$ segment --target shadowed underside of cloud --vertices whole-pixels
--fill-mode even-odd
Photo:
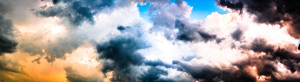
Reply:
[[[283,64],[285,68],[292,73],[297,73],[299,71],[299,56],[297,53],[287,50],[286,51],[286,47],[282,48],[278,48],[274,45],[270,45],[266,40],[262,39],[255,39],[249,44],[245,47],[240,46],[242,47],[240,54],[244,54],[244,52],[249,52],[253,51],[257,55],[261,53],[265,53],[265,55],[260,56],[250,56],[246,59],[231,63],[229,68],[225,69],[212,65],[208,65],[194,64],[189,63],[190,60],[174,60],[172,64],[167,64],[159,60],[157,61],[149,61],[143,56],[147,54],[140,54],[136,53],[137,51],[145,48],[142,43],[146,43],[148,42],[134,36],[120,36],[113,38],[108,42],[98,45],[97,46],[97,50],[100,55],[100,59],[105,60],[102,70],[102,72],[106,73],[112,70],[114,75],[111,81],[176,81],[178,78],[172,78],[166,79],[161,76],[167,76],[171,73],[166,69],[176,69],[176,71],[184,72],[190,75],[195,80],[207,82],[216,82],[220,81],[231,82],[248,82],[259,81],[258,77],[268,77],[264,79],[267,81],[299,81],[300,79],[296,77],[292,76],[288,76],[284,78],[278,76],[278,73],[283,73],[279,70],[278,63]],[[217,40],[217,35],[213,35],[196,28],[193,28],[193,25],[189,23],[185,24],[178,20],[173,23],[175,27],[174,28],[179,30],[178,35],[189,35],[188,39],[180,39],[177,37],[176,39],[187,41],[202,40],[206,42],[213,40]],[[243,31],[239,29],[235,29],[229,36],[233,38],[232,42],[236,41],[242,43],[243,37]],[[116,28],[122,32],[127,32],[125,31],[131,27],[118,26],[120,27]],[[142,67],[145,66],[151,68],[137,71],[138,67]],[[165,27],[168,28],[172,28],[174,27]],[[131,30],[132,33],[135,30]],[[239,47],[234,49],[240,49]],[[223,55],[229,55],[224,53]],[[141,71],[144,73],[139,73]]]
[[[68,67],[64,69],[66,73],[66,78],[71,82],[97,82],[101,81],[101,79],[100,81],[98,77],[85,77],[79,74],[75,71],[71,68],[73,67]]]
[[[57,17],[65,19],[72,25],[76,27],[77,26],[81,25],[84,21],[89,22],[92,24],[95,22],[93,16],[105,8],[108,7],[112,6],[114,2],[114,0],[53,0],[53,6],[49,6],[42,7],[42,9],[36,11],[37,14],[46,17]]]
[[[283,25],[287,24],[290,25],[289,28],[289,34],[294,37],[299,39],[300,37],[300,22],[299,24],[300,18],[300,11],[298,10],[300,7],[298,4],[300,4],[300,1],[298,0],[216,0],[217,4],[234,10],[238,10],[240,11],[245,10],[255,15],[256,17],[256,21],[261,23],[274,24],[278,24]]]
[[[150,61],[146,60],[144,56],[136,51],[141,50],[150,47],[141,37],[126,35],[125,31],[132,31],[131,27],[118,26],[120,27],[116,28],[121,31],[123,35],[118,36],[113,38],[106,42],[100,44],[96,46],[98,54],[99,53],[100,54],[99,59],[104,60],[103,63],[101,71],[105,73],[112,71],[113,71],[113,76],[110,81],[141,81],[145,82],[160,81],[166,81],[166,79],[164,79],[160,78],[160,75],[167,75],[168,73],[167,71],[157,67],[158,66],[163,66],[169,68],[173,65],[164,64],[162,61]],[[145,66],[150,68],[148,69],[139,69],[140,66],[144,67]]]
[[[6,19],[4,19],[0,14],[0,55],[2,55],[4,53],[10,53],[14,52],[18,43],[13,39],[15,38],[13,33],[14,31],[13,25],[11,21]]]
[[[101,59],[108,60],[104,64],[102,68],[102,72],[106,73],[110,71],[113,71],[113,79],[112,77],[111,81],[138,81],[136,70],[133,69],[133,66],[138,66],[143,64],[144,57],[135,51],[147,47],[137,38],[133,37],[119,36],[120,37],[116,37],[105,43],[98,45],[97,46],[97,50],[100,55],[99,59],[100,58]]]
[[[191,64],[189,61],[191,60],[174,60],[172,64],[167,64],[161,60],[155,61],[150,61],[145,58],[144,54],[140,54],[136,51],[147,48],[144,44],[148,42],[139,37],[125,35],[127,36],[120,36],[113,38],[107,42],[97,45],[97,50],[100,55],[99,59],[104,60],[103,65],[101,71],[105,73],[113,71],[113,77],[111,81],[170,81],[175,81],[179,78],[170,78],[166,79],[161,77],[170,75],[168,69],[176,69],[176,71],[183,72],[188,74],[195,80],[207,82],[216,82],[220,81],[231,82],[249,82],[258,81],[258,77],[264,76],[265,77],[271,77],[266,79],[268,81],[299,81],[298,77],[279,78],[276,74],[280,73],[278,66],[275,66],[279,63],[283,64],[287,69],[293,73],[299,71],[299,58],[296,53],[286,50],[283,48],[277,48],[273,45],[268,45],[264,39],[256,39],[249,44],[246,44],[249,46],[244,47],[239,54],[244,54],[244,52],[254,51],[255,54],[263,53],[267,54],[262,56],[258,57],[257,56],[251,57],[250,56],[244,60],[236,61],[238,62],[231,63],[229,68],[225,69],[211,65]],[[170,36],[175,34],[175,39],[186,41],[195,41],[199,40],[204,42],[213,41],[215,40],[218,44],[224,39],[217,37],[217,34],[212,34],[204,31],[198,24],[192,23],[187,19],[186,15],[188,15],[189,6],[181,0],[178,0],[176,4],[151,4],[153,8],[150,8],[151,11],[155,11],[160,13],[152,13],[151,18],[153,22],[154,26],[151,31],[158,31],[169,32]],[[238,41],[238,42],[242,43],[243,37],[243,31],[238,28],[229,35],[233,40],[232,42]],[[131,30],[130,27],[119,26],[117,29],[121,31],[122,33],[128,31],[128,28],[131,32],[140,31],[138,30]],[[139,69],[139,67],[143,67],[145,66],[150,68],[148,69]],[[169,30],[174,30],[175,28],[179,32],[172,32]],[[178,13],[172,13],[172,10],[177,10]],[[237,6],[242,4],[238,4],[236,5],[230,5],[233,6]],[[168,34],[165,38],[169,38]],[[160,20],[164,18],[164,21]],[[238,47],[233,49],[239,49]],[[224,53],[223,55],[229,55]],[[194,59],[199,59],[197,58],[191,58]]]

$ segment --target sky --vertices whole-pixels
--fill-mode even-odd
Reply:
[[[267,0],[263,1],[255,0],[0,0],[0,80],[4,82],[120,82],[211,82],[300,82],[300,51],[299,53],[300,26],[299,7],[300,1],[296,0]]]
[[[190,19],[195,20],[203,20],[205,19],[207,15],[209,15],[214,12],[218,12],[220,14],[225,14],[229,12],[225,9],[220,8],[222,7],[218,7],[214,0],[185,0],[187,4],[188,4],[192,7],[193,7],[192,13],[191,14]],[[147,4],[142,4],[138,5],[139,10],[141,17],[143,17],[145,19],[149,19],[149,18],[148,14],[149,15],[147,11],[149,7],[150,3],[145,3]],[[176,1],[177,0],[172,0],[168,3],[175,3]]]

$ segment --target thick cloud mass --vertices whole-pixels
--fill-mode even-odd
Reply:
[[[300,57],[300,54],[292,52],[288,50],[279,48],[275,49],[274,48],[273,46],[269,45],[267,45],[266,41],[265,41],[261,39],[257,39],[252,43],[251,48],[252,50],[256,52],[261,52],[270,53],[265,57],[265,61],[266,60],[274,61],[277,60],[282,63],[292,72],[299,71],[300,69],[299,70],[299,65],[297,65],[300,61],[299,62]]]
[[[4,53],[10,53],[14,52],[18,43],[14,40],[14,36],[13,32],[14,30],[13,25],[11,21],[4,19],[0,14],[0,55],[2,55]]]
[[[158,68],[152,67],[149,69],[148,70],[144,75],[141,75],[141,80],[139,81],[146,82],[158,82],[165,81],[165,79],[159,79],[160,75],[166,75],[169,73],[166,71]]]
[[[212,40],[217,39],[216,35],[210,34],[206,32],[200,31],[200,29],[196,27],[189,27],[185,24],[178,20],[176,20],[175,24],[175,28],[179,29],[179,33],[177,37],[177,39],[187,41],[199,40],[201,39],[206,42]]]
[[[279,1],[277,0],[216,0],[217,4],[235,10],[224,14],[213,13],[203,20],[192,20],[190,16],[192,12],[193,7],[183,0],[74,0],[42,0],[42,2],[37,2],[35,6],[29,6],[36,8],[42,5],[47,4],[33,13],[29,10],[31,16],[22,15],[20,19],[25,20],[26,25],[22,22],[15,22],[18,18],[13,18],[15,14],[6,15],[10,11],[9,2],[3,4],[0,0],[0,54],[9,53],[14,52],[18,44],[18,52],[13,54],[0,56],[0,80],[4,77],[5,81],[11,81],[5,79],[19,79],[20,77],[29,78],[23,81],[32,81],[43,81],[46,79],[51,79],[48,81],[69,81],[74,82],[95,81],[130,82],[239,82],[296,82],[300,81],[300,55],[296,48],[295,42],[298,41],[289,35],[285,29],[280,28],[280,25],[287,26],[290,34],[297,38],[300,33],[298,30],[298,6],[294,4],[299,2],[294,0]],[[140,5],[145,5],[149,6],[148,12],[149,20],[144,19],[139,15],[146,12],[139,11]],[[13,13],[23,12],[24,8],[18,8],[21,1],[11,5],[19,11]],[[19,44],[15,40],[14,30],[13,26],[17,27],[20,37],[17,37]],[[71,29],[67,27],[66,22],[72,25],[78,29]],[[14,20],[15,26],[7,19]],[[36,24],[32,24],[41,20],[45,20]],[[40,18],[37,16],[42,16],[47,18]],[[269,24],[281,24],[279,25],[267,25]],[[244,11],[254,14],[243,13]],[[32,3],[29,2],[22,7]],[[257,17],[253,19],[253,14]],[[34,22],[26,21],[33,20]]]
[[[111,63],[106,63],[102,66],[104,66],[102,70],[105,73],[110,71],[114,71],[113,78],[110,80],[115,81],[138,81],[136,70],[134,70],[133,71],[132,66],[136,66],[144,64],[143,63],[144,57],[138,53],[137,54],[137,50],[147,47],[142,43],[137,39],[139,38],[121,36],[113,39],[108,42],[98,45],[97,46],[97,50],[100,54],[100,57],[98,58],[107,60],[109,61],[106,61]]]
[[[227,69],[220,68],[207,65],[197,65],[199,64],[193,65],[178,61],[173,61],[174,66],[175,65],[179,65],[181,67],[175,67],[179,70],[180,70],[184,71],[188,73],[195,79],[200,80],[206,82],[217,82],[221,81],[230,82],[251,82],[258,81],[256,77],[251,73],[253,70],[252,66],[253,66],[259,76],[263,76],[270,77],[267,81],[276,81],[274,82],[283,81],[296,82],[300,80],[299,78],[295,77],[283,78],[279,77],[276,75],[280,70],[277,66],[276,68],[276,63],[282,63],[287,69],[293,73],[294,73],[300,70],[299,63],[299,57],[300,59],[299,53],[292,52],[288,50],[280,48],[277,48],[272,45],[268,44],[265,39],[255,39],[250,45],[248,49],[258,53],[266,53],[266,55],[263,55],[259,57],[250,57],[244,60],[233,63],[233,68]]]
[[[93,16],[97,14],[99,12],[104,8],[109,7],[113,5],[114,0],[53,0],[53,2],[54,6],[46,6],[40,10],[37,11],[38,14],[45,17],[58,17],[63,18],[68,20],[70,24],[74,26],[78,26],[82,24],[85,21],[89,22],[92,24],[94,23],[94,19]]]
[[[289,31],[290,35],[294,37],[299,39],[300,37],[300,23],[299,25],[300,17],[300,12],[298,9],[300,8],[299,3],[300,5],[300,1],[298,0],[216,0],[217,4],[234,10],[238,10],[242,11],[243,9],[255,15],[256,17],[256,21],[261,23],[276,24],[280,24],[282,25],[286,23],[290,25]]]
[[[288,79],[290,78],[284,79],[279,79],[275,77],[275,72],[278,72],[279,69],[275,68],[274,64],[275,62],[279,62],[281,63],[289,70],[293,73],[296,71],[300,71],[299,62],[300,56],[299,56],[300,54],[298,53],[293,52],[285,49],[279,48],[277,48],[271,45],[268,45],[266,41],[262,39],[256,39],[252,42],[251,49],[255,52],[263,52],[268,54],[257,59],[252,59],[252,61],[258,62],[254,64],[259,67],[256,69],[258,70],[258,74],[261,75],[271,76],[271,81],[299,81],[300,79],[300,78],[294,78]]]

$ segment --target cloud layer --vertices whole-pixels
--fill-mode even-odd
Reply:
[[[224,81],[229,82],[280,81],[290,81],[295,82],[300,81],[300,55],[297,49],[298,34],[297,29],[297,7],[294,3],[300,3],[297,1],[279,1],[271,0],[263,1],[241,0],[216,0],[216,4],[230,11],[225,14],[213,13],[202,20],[192,20],[190,16],[192,12],[193,8],[188,2],[181,0],[177,0],[174,2],[170,0],[45,0],[37,2],[30,8],[23,9],[23,6],[28,6],[31,4],[17,5],[23,1],[9,3],[0,0],[0,11],[4,11],[0,17],[0,71],[1,78],[5,81],[89,81],[103,82],[112,81],[140,81],[144,82],[161,81],[176,81],[189,82],[193,81],[214,82]],[[140,12],[137,5],[148,5],[149,7],[147,11],[149,19],[145,19],[139,16]],[[16,11],[25,13],[28,18],[16,17],[14,15]],[[12,7],[5,6],[10,3]],[[16,20],[21,18],[24,22]]]

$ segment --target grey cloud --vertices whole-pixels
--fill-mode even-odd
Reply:
[[[146,48],[146,45],[140,42],[138,38],[122,36],[118,36],[120,37],[116,37],[105,43],[97,45],[97,50],[100,55],[99,59],[110,60],[111,60],[111,64],[108,63],[108,64],[103,65],[105,69],[101,69],[103,70],[101,71],[105,73],[109,71],[114,71],[113,78],[110,80],[113,81],[138,81],[138,78],[135,69],[134,71],[132,66],[138,66],[143,64],[144,57],[141,54],[137,53],[137,50],[141,49]]]
[[[231,35],[232,38],[237,41],[241,41],[243,33],[242,30],[238,29],[236,29]]]
[[[1,57],[0,60],[0,70],[3,71],[17,73],[21,73],[21,71],[19,67],[18,63],[14,62],[10,60],[5,57]]]
[[[107,72],[113,71],[113,77],[110,81],[144,81],[142,82],[160,81],[167,80],[165,79],[160,78],[160,75],[168,75],[167,71],[156,67],[161,66],[163,66],[169,68],[174,67],[159,60],[155,61],[146,60],[145,57],[137,52],[139,50],[145,49],[149,47],[150,47],[147,43],[147,42],[142,39],[140,34],[136,36],[129,34],[127,34],[127,32],[131,33],[132,31],[131,27],[119,26],[116,28],[119,29],[122,33],[121,35],[114,37],[108,41],[97,45],[96,47],[97,51],[99,54],[99,59],[104,60],[102,64],[102,69],[100,70],[104,73],[108,73]],[[137,68],[139,67],[145,67],[143,66],[150,67],[148,70],[142,69]]]
[[[9,0],[0,0],[0,15],[3,15],[12,11],[12,7],[9,5],[11,5],[11,1]]]
[[[140,78],[142,82],[163,82],[161,81],[165,82],[165,79],[160,79],[160,75],[167,75],[168,73],[168,72],[162,69],[157,68],[155,67],[151,67],[145,74],[141,75],[141,78]]]
[[[68,81],[73,82],[96,82],[103,81],[97,77],[86,77],[79,74],[74,70],[70,67],[68,67],[64,69],[66,73],[66,79],[67,77]]]
[[[300,23],[299,25],[300,17],[300,13],[298,10],[300,7],[298,5],[300,2],[299,0],[262,0],[264,1],[258,0],[216,0],[217,4],[234,10],[238,10],[240,11],[245,10],[256,16],[256,21],[261,23],[274,24],[278,24],[283,25],[287,23],[291,26],[288,30],[290,35],[296,38],[300,38],[300,33],[299,29]]]
[[[202,65],[204,66],[198,65],[191,65],[183,63],[179,61],[175,61],[172,63],[181,66],[185,72],[189,73],[194,79],[203,81],[204,82],[217,82],[221,81],[230,82],[240,82],[238,81],[247,82],[251,82],[256,81],[256,78],[250,75],[249,74],[249,73],[244,70],[246,68],[240,68],[240,70],[235,70],[229,69],[231,70],[225,70],[215,67],[208,66]]]
[[[206,32],[200,30],[200,26],[194,25],[189,25],[186,23],[181,22],[183,21],[177,20],[176,19],[175,25],[175,29],[176,27],[179,31],[177,35],[177,39],[185,41],[194,41],[201,40],[206,42],[209,41],[216,40],[218,44],[221,40],[223,39],[217,38],[217,36],[213,34],[210,34]]]
[[[113,6],[114,2],[114,0],[53,0],[54,6],[45,6],[45,8],[40,9],[36,11],[37,14],[46,17],[59,17],[68,20],[69,23],[74,26],[78,26],[82,24],[84,21],[89,22],[93,25],[94,21],[93,16],[95,15],[105,8],[112,6]]]
[[[0,14],[0,55],[2,55],[4,53],[10,53],[14,52],[18,43],[17,42],[14,38],[15,38],[15,36],[13,32],[14,32],[14,28],[12,22],[10,20],[4,19]]]

